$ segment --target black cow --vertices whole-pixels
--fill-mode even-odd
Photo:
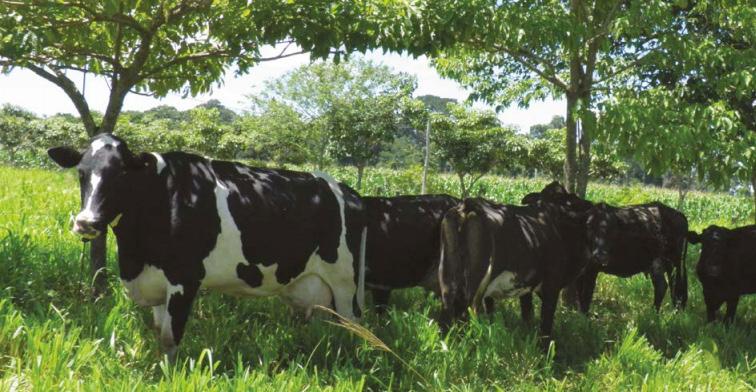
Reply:
[[[543,336],[550,337],[554,314],[560,290],[576,278],[588,262],[588,250],[586,246],[584,218],[579,215],[566,214],[551,204],[545,203],[534,206],[514,206],[497,204],[479,198],[465,200],[446,214],[441,227],[442,253],[439,275],[443,306],[440,322],[444,330],[453,319],[465,318],[468,306],[476,310],[480,307],[486,307],[490,299],[506,297],[520,297],[522,318],[528,321],[532,318],[532,292],[538,293],[542,299],[540,332]]]
[[[439,232],[441,222],[446,211],[458,204],[460,200],[447,195],[424,195],[418,196],[378,197],[362,197],[367,213],[366,286],[372,290],[374,301],[379,311],[383,311],[387,306],[391,290],[395,289],[421,286],[438,294],[438,270],[440,242]]]
[[[593,203],[581,198],[574,194],[569,192],[557,181],[553,181],[545,186],[540,192],[529,193],[522,199],[521,204],[528,205],[534,205],[539,202],[551,203],[566,208],[570,211],[577,212],[584,212],[593,207]]]
[[[699,235],[693,232],[689,232],[689,242],[702,244],[701,254],[696,270],[698,277],[702,284],[707,311],[707,318],[709,322],[716,320],[718,311],[723,303],[727,302],[727,310],[724,320],[731,323],[734,319],[740,295],[756,293],[756,225],[746,226],[734,229],[728,229],[713,225],[707,228]]]
[[[670,292],[674,305],[683,309],[687,301],[687,273],[684,262],[686,257],[688,225],[686,217],[678,211],[659,202],[653,202],[619,208],[600,203],[587,212],[588,237],[591,244],[593,261],[578,282],[580,308],[584,312],[588,312],[595,286],[597,275],[601,272],[623,277],[628,277],[641,272],[649,273],[654,287],[654,307],[659,310],[669,282]]]
[[[659,310],[667,287],[667,273],[672,298],[677,306],[684,307],[687,301],[687,274],[684,264],[688,223],[684,215],[676,210],[657,202],[618,208],[602,204],[594,204],[566,191],[558,182],[553,182],[545,187],[541,192],[528,194],[523,200],[523,204],[529,204],[540,201],[555,204],[575,213],[587,213],[588,227],[588,236],[593,255],[593,262],[589,263],[584,274],[576,281],[575,288],[580,309],[584,314],[589,311],[598,273],[600,272],[623,277],[627,277],[643,272],[650,273],[654,289],[654,306]]]
[[[239,295],[262,296],[278,295],[293,306],[304,308],[308,317],[315,305],[330,306],[346,317],[359,318],[363,295],[365,218],[363,205],[355,191],[321,174],[254,168],[232,162],[213,160],[182,152],[132,154],[124,141],[110,134],[103,134],[93,138],[84,153],[65,147],[52,148],[47,153],[61,167],[78,169],[81,189],[81,212],[76,216],[73,231],[85,239],[94,238],[111,226],[117,240],[120,275],[129,296],[139,305],[151,306],[163,349],[173,359],[182,336],[192,303],[199,289],[206,288]]]

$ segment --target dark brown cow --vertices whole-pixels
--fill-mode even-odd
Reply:
[[[654,306],[659,309],[668,285],[668,280],[673,300],[678,307],[684,307],[687,301],[687,275],[684,264],[686,246],[687,220],[683,214],[661,203],[656,202],[619,208],[601,204],[594,204],[566,191],[558,182],[552,182],[540,192],[529,194],[522,199],[522,204],[530,204],[540,201],[557,205],[575,213],[586,213],[589,227],[588,236],[593,259],[575,285],[580,310],[586,314],[589,310],[597,277],[599,272],[625,277],[631,276],[641,272],[649,273],[654,287]]]
[[[698,277],[702,284],[707,311],[707,321],[716,321],[718,311],[723,303],[727,302],[727,310],[723,321],[731,323],[734,319],[739,299],[741,295],[756,293],[756,225],[746,226],[734,229],[728,229],[713,225],[707,228],[699,235],[693,232],[689,232],[689,242],[702,244],[702,250],[696,270]]]
[[[670,290],[674,305],[683,309],[687,302],[687,274],[684,262],[687,245],[688,222],[685,216],[678,211],[661,203],[653,202],[619,208],[600,203],[588,211],[588,236],[593,259],[586,271],[578,281],[579,297],[581,311],[588,312],[595,286],[597,275],[601,272],[623,277],[628,277],[641,272],[649,273],[654,287],[654,307],[659,310],[669,282]]]
[[[480,198],[466,200],[447,212],[441,227],[442,253],[439,275],[443,306],[440,322],[444,330],[452,320],[464,318],[469,307],[475,310],[484,306],[489,300],[506,297],[520,297],[522,317],[526,320],[532,319],[532,292],[538,293],[542,300],[540,333],[547,337],[551,335],[554,313],[560,290],[573,281],[584,268],[589,256],[584,235],[585,231],[584,218],[563,213],[559,208],[547,203],[524,207],[497,204]]]
[[[439,259],[440,239],[439,235],[440,225],[446,211],[458,204],[460,200],[447,195],[420,195],[414,196],[380,197],[362,197],[367,213],[366,286],[372,290],[374,302],[379,312],[385,310],[392,290],[420,286],[438,294],[438,285],[437,274]]]

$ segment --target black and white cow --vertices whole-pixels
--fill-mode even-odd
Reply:
[[[627,277],[643,272],[650,274],[654,290],[654,307],[659,310],[669,283],[670,292],[674,305],[683,309],[687,301],[687,273],[684,262],[686,257],[688,225],[686,217],[678,211],[659,202],[617,208],[600,202],[588,211],[587,224],[593,260],[578,282],[580,308],[584,312],[588,312],[595,286],[597,275],[601,272],[622,277]]]
[[[689,242],[702,244],[701,254],[696,270],[698,277],[702,284],[707,311],[707,320],[711,322],[716,320],[719,309],[723,303],[727,302],[727,310],[723,321],[728,322],[734,321],[737,306],[741,295],[752,294],[756,293],[756,225],[746,226],[734,229],[729,229],[713,225],[705,229],[700,235],[693,232],[689,232]]]
[[[363,295],[365,218],[362,202],[354,191],[324,175],[282,170],[254,168],[232,162],[213,160],[182,152],[132,154],[125,141],[109,134],[95,136],[83,153],[67,147],[52,148],[47,153],[62,168],[78,168],[81,191],[81,210],[76,217],[72,231],[86,239],[94,238],[111,226],[117,239],[120,276],[129,296],[139,305],[151,306],[163,349],[173,359],[182,336],[192,303],[201,287],[238,295],[259,296],[277,295],[293,306],[304,309],[308,318],[315,305],[331,306],[347,318],[359,318]]]
[[[554,314],[560,290],[575,280],[585,267],[589,257],[586,245],[584,218],[578,214],[566,214],[555,206],[545,203],[532,206],[514,206],[498,204],[479,198],[465,200],[446,214],[441,226],[442,252],[439,276],[443,307],[440,320],[443,329],[453,320],[465,318],[468,307],[474,310],[485,307],[494,299],[506,297],[519,297],[523,320],[532,320],[532,292],[538,293],[542,300],[540,334],[549,338],[552,329]]]
[[[438,294],[438,271],[440,241],[439,232],[442,219],[447,211],[458,204],[460,200],[447,195],[420,195],[414,196],[380,197],[362,197],[367,213],[366,286],[371,289],[375,304],[381,312],[387,307],[391,290],[421,286]]]

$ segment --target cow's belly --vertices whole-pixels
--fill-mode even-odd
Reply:
[[[127,295],[140,306],[155,306],[165,304],[168,285],[168,281],[163,271],[151,265],[146,264],[137,277],[131,280],[121,280],[125,287]]]
[[[525,284],[520,280],[518,280],[517,275],[510,271],[503,271],[491,280],[486,287],[482,298],[496,298],[517,297],[536,291],[540,288],[540,285],[534,287]]]

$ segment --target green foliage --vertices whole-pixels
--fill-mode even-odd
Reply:
[[[113,294],[96,302],[88,301],[87,273],[79,262],[82,243],[70,232],[69,213],[80,206],[76,173],[0,167],[0,292],[0,390],[320,390],[343,391],[376,390],[583,390],[601,389],[750,390],[756,386],[756,334],[750,326],[756,321],[756,301],[751,297],[742,299],[735,325],[706,324],[701,289],[691,270],[698,253],[693,246],[688,255],[691,281],[689,310],[676,313],[667,302],[659,314],[651,308],[652,288],[643,274],[627,279],[604,276],[599,278],[593,314],[588,318],[562,306],[558,309],[555,322],[556,354],[550,357],[538,348],[535,328],[520,321],[517,300],[500,301],[493,317],[476,317],[447,336],[441,336],[433,319],[440,308],[439,301],[421,290],[398,290],[391,299],[395,307],[381,318],[369,311],[361,322],[423,377],[418,376],[389,355],[321,318],[305,323],[291,316],[276,299],[252,299],[205,293],[194,306],[176,366],[161,362],[149,309],[140,308],[127,298],[115,274],[111,275]],[[728,226],[743,224],[754,208],[743,198],[693,192],[685,208],[696,230],[726,217]],[[365,173],[365,194],[413,193],[417,186],[418,171],[399,172],[378,169]],[[674,192],[653,188],[629,188],[592,184],[588,192],[592,200],[607,200],[616,204],[654,199],[675,200]],[[486,187],[485,196],[501,202],[517,203],[526,193],[541,189],[545,182],[487,176],[480,180]],[[457,192],[456,177],[431,176],[430,192]],[[335,177],[354,185],[356,173],[350,167],[330,170]],[[111,268],[115,268],[115,246],[111,246]]]
[[[260,132],[269,131],[276,133],[267,135],[268,139],[281,139],[286,135],[302,141],[297,144],[309,161],[320,167],[333,160],[352,163],[359,167],[374,164],[384,146],[392,142],[397,133],[402,106],[415,88],[415,78],[403,73],[395,73],[389,67],[359,58],[351,61],[338,63],[319,62],[302,66],[277,79],[266,82],[259,97],[250,97],[254,116],[266,113],[286,113],[285,122],[297,126],[285,131],[277,126],[260,127]],[[278,147],[290,148],[279,142]]]
[[[629,81],[619,84],[606,106],[604,133],[600,135],[604,143],[615,145],[620,153],[638,160],[649,172],[659,175],[668,171],[677,174],[688,174],[694,169],[702,182],[721,188],[731,187],[733,179],[742,183],[756,182],[756,117],[752,106],[756,95],[756,29],[752,22],[756,16],[756,10],[750,2],[699,1],[681,7],[676,23],[686,28],[679,28],[679,34],[665,36],[660,42],[660,49],[648,56],[640,66],[632,70]]]
[[[433,131],[431,135],[436,148],[435,152],[443,162],[448,162],[452,169],[458,175],[460,188],[462,196],[467,196],[474,183],[493,168],[506,154],[508,142],[514,134],[512,130],[501,127],[495,113],[488,111],[477,111],[461,105],[449,104],[449,115],[439,114],[432,114],[431,119]]]

